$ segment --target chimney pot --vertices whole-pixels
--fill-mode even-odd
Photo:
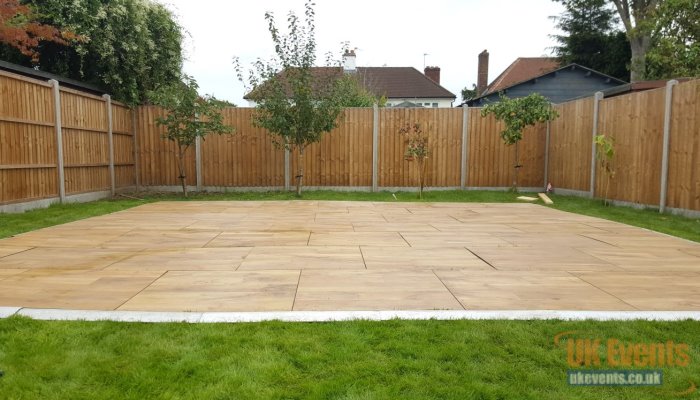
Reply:
[[[478,66],[477,89],[477,96],[482,95],[485,91],[488,85],[488,74],[489,54],[487,50],[484,50],[478,57]]]
[[[343,55],[343,68],[344,72],[349,73],[355,72],[356,70],[356,55],[354,50],[346,49]]]
[[[424,72],[425,76],[432,80],[433,81],[438,84],[440,84],[440,68],[436,66],[429,66],[425,67]]]

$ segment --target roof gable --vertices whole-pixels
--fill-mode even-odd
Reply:
[[[501,91],[517,84],[543,75],[560,68],[560,63],[556,58],[544,57],[520,57],[511,64],[493,81],[481,95],[482,96]]]
[[[496,99],[498,93],[507,93],[510,98],[511,92],[516,93],[515,97],[523,97],[523,87],[527,94],[534,93],[538,93],[542,94],[553,102],[559,102],[592,95],[594,91],[602,91],[626,82],[603,73],[583,66],[575,63],[572,63],[548,72],[535,76],[529,78],[493,92],[487,93],[464,102],[470,106],[477,106],[483,103],[484,99]],[[592,86],[588,85],[578,85],[571,86],[571,74],[574,74],[580,78],[592,79],[600,83]],[[555,82],[555,87],[551,86],[551,82]],[[553,89],[558,93],[552,93]],[[561,99],[562,95],[567,99]]]

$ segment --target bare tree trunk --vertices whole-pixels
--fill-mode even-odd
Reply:
[[[297,196],[301,196],[302,192],[303,180],[304,166],[303,162],[304,152],[304,147],[299,146],[299,160],[297,179],[297,183],[296,188]]]
[[[424,159],[420,157],[416,157],[416,165],[418,170],[419,180],[419,185],[418,198],[422,200],[422,194],[424,185],[423,180],[423,171]]]
[[[188,196],[186,184],[185,167],[184,163],[185,153],[187,147],[182,148],[184,147],[178,143],[178,160],[179,178],[181,182],[184,197]]]

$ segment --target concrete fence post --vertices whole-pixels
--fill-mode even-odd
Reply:
[[[663,137],[662,158],[661,172],[659,212],[661,213],[665,212],[667,199],[668,181],[669,152],[672,109],[673,87],[678,84],[678,80],[669,80],[666,85],[664,113]]]
[[[140,190],[140,171],[139,148],[139,142],[137,136],[137,116],[138,108],[134,106],[131,110],[132,122],[132,130],[133,148],[134,170],[136,190],[138,193]]]
[[[66,198],[65,189],[64,154],[63,153],[62,128],[61,113],[61,103],[59,82],[53,79],[49,81],[53,90],[54,104],[55,126],[57,157],[57,171],[59,198],[61,203],[65,202]]]
[[[590,187],[590,191],[589,196],[593,199],[595,195],[596,173],[596,154],[597,150],[594,141],[595,138],[598,134],[599,110],[600,101],[602,100],[604,96],[603,92],[596,92],[594,96],[593,113],[593,122],[591,142],[591,166]]]
[[[549,176],[548,172],[549,164],[549,153],[550,143],[551,125],[551,121],[548,120],[546,123],[546,136],[545,141],[544,164],[544,172],[543,176],[544,184],[544,191],[546,192],[548,186]]]
[[[291,161],[290,152],[289,148],[285,147],[284,152],[284,190],[288,192],[291,188],[290,171],[291,168],[290,163]]]
[[[462,137],[461,160],[460,185],[461,189],[465,189],[467,185],[468,169],[468,148],[469,134],[468,130],[469,126],[469,110],[468,106],[464,103],[462,113]]]
[[[108,160],[110,180],[110,190],[111,196],[114,196],[116,191],[115,167],[114,162],[114,152],[113,129],[112,106],[111,100],[111,96],[107,94],[104,94],[103,97],[105,101],[107,120],[108,148]]]
[[[373,107],[373,130],[372,153],[372,192],[378,191],[378,163],[379,129],[379,109],[378,104],[375,103]]]
[[[202,189],[202,159],[201,146],[202,138],[198,135],[195,139],[195,183],[196,191],[200,192]],[[194,117],[195,123],[199,121],[199,116],[196,112]]]
[[[202,144],[202,140],[201,136],[197,136],[195,140],[195,157],[196,179],[196,190],[201,193],[203,184],[202,179],[202,148],[201,150]]]

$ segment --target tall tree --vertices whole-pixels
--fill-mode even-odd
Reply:
[[[658,79],[678,77],[695,77],[700,76],[700,22],[700,2],[696,0],[666,0],[659,5],[656,17],[656,22],[652,37],[652,45],[647,54],[647,78],[652,79]]]
[[[659,4],[661,0],[611,0],[614,4],[625,28],[630,43],[631,57],[630,64],[631,74],[630,78],[632,82],[646,79],[646,55],[651,45],[652,33],[656,24],[655,16]]]
[[[204,138],[207,134],[217,134],[232,133],[233,129],[223,123],[223,118],[221,111],[226,104],[210,96],[199,96],[197,81],[189,76],[183,75],[182,80],[174,84],[164,85],[148,93],[148,97],[151,102],[164,108],[167,112],[167,116],[157,118],[157,124],[166,128],[163,138],[174,142],[177,147],[177,163],[180,180],[184,196],[187,197],[187,185],[185,169],[185,159],[187,150],[194,144],[198,137]]]
[[[551,36],[560,44],[553,48],[555,54],[564,64],[575,63],[585,66],[622,80],[629,81],[629,70],[627,66],[630,59],[629,43],[624,33],[617,28],[618,22],[615,11],[606,0],[555,0],[563,5],[565,10],[560,16],[553,17],[557,27],[564,33]]]
[[[173,84],[179,82],[182,64],[182,30],[172,13],[162,5],[152,0],[26,0],[26,4],[35,10],[40,23],[63,27],[86,39],[69,48],[52,42],[41,42],[38,47],[39,57],[34,59],[7,45],[0,45],[0,58],[23,65],[75,79],[102,87],[116,99],[135,105],[144,100],[147,92],[161,85]]]
[[[336,93],[337,83],[337,75],[330,69],[323,69],[329,73],[314,73],[313,67],[316,60],[315,15],[312,2],[308,0],[305,6],[304,23],[292,11],[287,15],[288,30],[286,34],[280,32],[272,13],[268,12],[264,15],[274,44],[276,58],[269,62],[259,60],[255,62],[248,80],[252,90],[250,96],[257,104],[253,122],[258,126],[265,128],[273,135],[275,144],[298,153],[298,169],[296,177],[296,186],[297,196],[302,194],[304,170],[304,151],[310,144],[320,141],[323,134],[329,132],[336,127],[343,109]],[[245,81],[237,59],[233,59],[240,80]]]
[[[21,54],[35,62],[39,60],[39,53],[37,49],[42,42],[51,42],[61,45],[67,45],[75,41],[81,40],[81,38],[70,31],[64,30],[63,32],[54,26],[37,22],[35,14],[30,7],[19,3],[19,0],[3,0],[0,4],[0,43],[15,49]]]

